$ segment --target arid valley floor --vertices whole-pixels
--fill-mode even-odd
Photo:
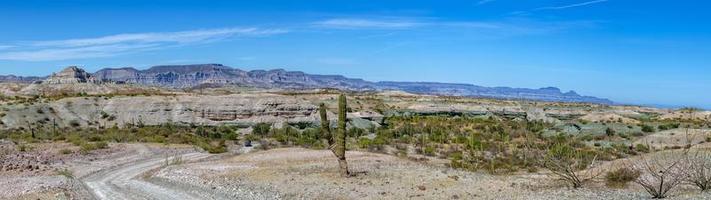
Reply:
[[[685,164],[699,163],[699,155],[707,155],[711,139],[711,112],[691,108],[679,109],[662,109],[649,107],[473,98],[413,94],[399,91],[355,92],[327,89],[299,90],[238,87],[210,87],[187,89],[169,89],[128,85],[85,83],[0,83],[0,199],[350,199],[648,199],[654,197],[640,180],[657,181],[654,169],[666,170],[662,178],[673,183],[661,183],[665,198],[674,199],[711,199],[711,194],[701,191],[691,180],[691,171],[711,173],[711,164],[699,167]],[[347,96],[347,159],[351,177],[340,177],[337,158],[327,148],[329,139],[319,129],[319,104],[324,103],[331,126],[336,127],[337,98],[342,92]],[[581,185],[566,179],[566,172],[578,179]],[[566,164],[569,169],[564,171],[554,164]]]

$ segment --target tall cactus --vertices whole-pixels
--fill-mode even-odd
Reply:
[[[327,109],[325,104],[321,103],[319,106],[319,110],[321,122],[321,131],[322,137],[323,137],[327,138],[329,147],[330,151],[331,149],[335,155],[334,147],[334,142],[330,127],[330,121],[328,120],[327,113]]]
[[[347,111],[346,106],[347,108],[347,103],[346,96],[342,93],[339,97],[338,111],[339,109],[338,118],[338,127],[334,139],[335,144],[333,147],[333,151],[339,162],[340,172],[342,176],[347,177],[349,176],[349,172],[345,155],[346,147],[346,129]]]

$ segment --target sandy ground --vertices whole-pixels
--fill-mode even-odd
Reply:
[[[193,191],[183,191],[179,189],[171,188],[156,184],[149,183],[141,178],[141,175],[153,169],[159,168],[164,165],[168,165],[168,163],[172,158],[165,159],[160,157],[155,157],[138,161],[92,174],[82,179],[85,184],[87,189],[91,192],[93,197],[97,199],[107,199],[111,200],[126,199],[158,199],[162,200],[187,199],[202,199],[200,194],[193,194]],[[186,153],[174,156],[181,158],[181,162],[189,162],[210,156],[209,154],[197,153]]]
[[[249,149],[233,148],[231,153],[216,155],[200,153],[189,147],[176,147],[147,144],[112,144],[108,154],[95,157],[79,156],[65,161],[67,167],[75,174],[74,179],[54,174],[1,175],[0,184],[0,199],[243,199],[542,199],[650,199],[640,186],[631,185],[623,189],[611,189],[606,187],[601,179],[588,184],[582,189],[577,190],[566,187],[564,183],[555,180],[543,172],[496,176],[483,173],[456,170],[445,167],[440,160],[420,161],[375,153],[351,151],[347,153],[350,169],[354,176],[347,178],[339,177],[337,169],[337,163],[330,151],[289,148],[255,151]],[[684,186],[672,192],[670,199],[711,199],[711,194],[698,192],[695,188]],[[604,163],[599,169],[619,165],[623,160]],[[167,164],[175,156],[180,156],[181,162]]]
[[[158,144],[111,144],[108,149],[97,150],[87,154],[78,154],[78,148],[66,143],[45,143],[27,144],[28,148],[24,151],[19,151],[17,145],[9,142],[2,142],[0,146],[2,150],[2,170],[0,170],[0,199],[93,199],[92,191],[88,189],[83,181],[85,177],[116,169],[119,166],[131,166],[147,159],[163,159],[169,155],[173,155],[177,153],[194,151],[194,147],[173,145],[169,146]],[[72,153],[60,153],[66,149],[72,150]]]
[[[684,147],[688,145],[697,145],[707,143],[709,138],[711,138],[711,129],[689,129],[679,128],[677,129],[667,130],[648,135],[635,141],[634,144],[641,144],[648,145],[656,149],[662,150],[666,148],[673,148]]]
[[[251,196],[242,199],[543,199],[648,199],[648,195],[639,187],[633,186],[623,189],[608,189],[599,179],[582,189],[574,190],[542,173],[499,176],[450,169],[445,167],[386,155],[363,152],[348,152],[349,164],[356,177],[344,178],[338,176],[337,163],[329,151],[321,151],[293,148],[257,152],[214,161],[195,163],[167,168],[158,172],[156,176],[168,181],[179,182],[202,183],[202,187],[214,189],[220,191],[246,190],[270,195],[260,197]],[[701,194],[692,188],[681,188],[669,199],[711,199],[711,195]]]

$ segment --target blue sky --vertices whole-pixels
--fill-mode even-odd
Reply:
[[[425,81],[468,83],[486,86],[505,86],[535,88],[553,86],[587,95],[603,97],[624,103],[711,107],[711,26],[707,25],[711,17],[711,3],[700,1],[565,0],[537,0],[525,1],[503,0],[442,1],[378,0],[343,1],[324,0],[314,1],[188,1],[184,0],[138,1],[128,0],[118,1],[100,0],[46,1],[25,0],[21,1],[0,1],[0,74],[45,75],[69,65],[83,66],[91,72],[105,67],[129,67],[142,68],[163,64],[220,63],[243,69],[281,68],[323,74],[338,74],[370,80]]]

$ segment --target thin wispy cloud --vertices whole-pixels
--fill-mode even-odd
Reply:
[[[490,3],[496,1],[494,0],[481,0],[477,2],[477,5],[482,5]]]
[[[356,29],[360,30],[365,29],[378,29],[382,30],[391,29],[397,29],[404,30],[418,28],[446,27],[467,28],[490,29],[494,29],[502,27],[498,24],[493,22],[473,21],[447,21],[425,20],[414,18],[399,18],[399,20],[387,20],[363,18],[351,18],[347,19],[330,19],[311,23],[321,28],[340,29]]]
[[[329,28],[344,29],[404,29],[417,27],[424,25],[418,22],[406,20],[389,20],[367,19],[347,18],[339,19],[330,19],[322,21],[314,22],[313,24],[319,27]]]
[[[318,25],[317,28],[321,28],[345,30],[388,30],[395,29],[399,32],[416,31],[420,30],[429,31],[440,31],[455,30],[461,32],[467,31],[471,33],[479,33],[483,35],[496,37],[505,36],[540,34],[552,33],[557,31],[579,27],[590,27],[595,26],[596,22],[592,21],[545,21],[529,20],[516,18],[487,21],[453,21],[433,19],[397,17],[398,21],[379,20],[384,18],[368,18],[331,19],[312,23]],[[391,34],[394,32],[391,31],[385,34]]]
[[[567,9],[572,8],[585,6],[602,3],[610,1],[608,0],[595,0],[593,1],[589,1],[580,3],[565,5],[561,6],[557,6],[543,7],[535,9],[533,10],[556,10]]]
[[[201,44],[215,42],[236,37],[247,37],[266,36],[288,32],[286,30],[274,29],[244,28],[226,28],[224,29],[210,29],[174,32],[121,34],[92,38],[86,38],[59,40],[39,41],[20,42],[12,48],[12,51],[3,51],[0,47],[0,60],[31,61],[46,61],[65,60],[89,58],[108,57],[129,53],[149,51],[178,46]]]

